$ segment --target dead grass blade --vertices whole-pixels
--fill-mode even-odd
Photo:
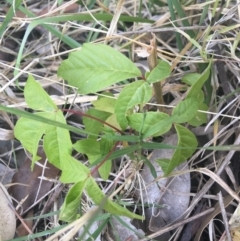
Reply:
[[[206,168],[199,168],[201,169],[196,169],[197,172],[200,172],[208,176],[213,180],[216,182],[225,190],[235,199],[239,202],[240,202],[240,199],[238,195],[223,181],[218,175],[211,171]]]
[[[186,224],[195,220],[211,212],[215,209],[211,208],[207,210],[190,218],[188,218],[175,224],[169,226],[165,228],[163,228],[156,232],[150,235],[145,238],[144,238],[139,241],[146,241],[156,237],[164,233],[172,230],[184,225],[185,224]]]
[[[208,215],[206,216],[198,230],[198,231],[194,239],[194,241],[199,241],[202,235],[203,230],[204,230],[211,220],[221,212],[220,204],[218,202],[214,207],[214,211]],[[230,205],[234,198],[230,195],[229,195],[225,197],[224,197],[223,201],[225,209],[228,205]],[[240,186],[237,191],[236,189],[236,194],[239,194],[240,192]]]

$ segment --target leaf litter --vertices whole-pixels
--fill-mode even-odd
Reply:
[[[32,160],[28,157],[25,161],[15,174],[12,179],[12,184],[8,191],[12,196],[14,201],[14,205],[19,213],[23,216],[27,216],[27,218],[33,217],[34,213],[32,210],[44,197],[51,192],[54,182],[57,178],[59,174],[60,170],[46,161],[46,156],[41,148],[38,152],[38,154],[41,158],[34,166],[33,171],[31,168],[32,164]],[[18,235],[20,236],[20,232],[23,235],[28,235],[22,230],[26,229],[22,225],[17,228]],[[32,221],[28,221],[27,225],[31,227],[33,226]]]
[[[237,83],[239,73],[239,69],[236,61],[238,61],[234,51],[238,49],[238,39],[235,32],[239,28],[233,25],[238,17],[237,16],[237,9],[233,1],[224,6],[219,8],[222,12],[222,15],[219,14],[221,26],[224,26],[220,35],[216,34],[212,36],[214,41],[210,40],[209,39],[208,46],[210,53],[216,37],[216,40],[223,43],[226,48],[225,52],[216,53],[215,57],[216,61],[226,61],[223,69],[225,69],[230,77],[227,79],[232,79],[232,82],[229,81],[232,90],[234,90]],[[175,82],[181,75],[185,67],[188,66],[192,69],[196,69],[196,65],[193,61],[199,61],[199,51],[189,49],[185,52],[180,53],[186,57],[186,61],[179,62],[179,67],[178,65],[173,76],[174,81],[170,78],[170,82],[165,84],[169,88],[165,88],[165,95],[170,95],[170,100],[172,96],[176,99],[169,102],[169,106],[173,105],[174,101],[176,101],[183,96],[182,95],[179,83]],[[158,39],[160,47],[161,58],[173,61],[175,55],[179,57],[175,42],[171,40],[175,37],[170,33],[174,31],[175,27],[170,28],[162,34],[161,31],[167,28],[168,21],[170,15],[165,19],[159,17],[157,24],[161,23],[162,30],[160,28]],[[40,83],[46,83],[46,79],[52,83],[59,83],[55,73],[60,61],[50,61],[42,59],[41,67],[27,69],[28,72],[38,74]],[[218,164],[221,167],[221,158],[216,158],[216,152],[209,152],[197,152],[198,157],[192,158],[188,164],[190,169],[194,167],[206,167],[216,172]],[[6,93],[2,97],[4,104],[9,105],[16,106],[20,105],[24,106],[24,101],[21,93],[14,85],[6,89]],[[196,174],[192,176],[191,183],[191,196],[200,193],[204,186],[204,183],[208,181],[208,177],[201,174]],[[219,116],[219,123],[225,126],[230,125],[223,133],[226,137],[225,141],[221,143],[233,144],[238,132],[234,138],[234,134],[228,136],[227,134],[232,132],[231,122],[228,118]],[[239,183],[239,170],[237,154],[235,151],[230,151],[234,153],[229,163],[237,184]],[[207,199],[210,205],[214,205],[217,197],[214,188],[209,187],[208,190],[204,190],[205,194],[202,199],[203,201]],[[214,131],[210,134],[201,136],[203,138],[198,138],[200,145],[198,146],[204,146],[208,141],[214,139],[218,124],[215,124]],[[202,10],[205,5],[196,1],[195,5],[184,6],[184,11],[190,15],[194,11]],[[133,29],[130,27],[127,31],[138,35],[144,32],[159,31],[153,26],[148,24],[148,27],[144,29],[138,28]],[[26,49],[26,58],[24,64],[31,60],[31,55],[38,46],[30,45]],[[61,88],[64,90],[57,100],[63,104],[66,100],[65,89],[66,86],[60,84]],[[8,69],[1,64],[4,75],[11,80],[12,76],[11,68]],[[81,108],[86,111],[90,105],[86,96],[85,99],[76,99],[82,101]],[[79,40],[79,34],[78,34],[69,28],[68,31],[69,35],[76,36],[80,42],[85,42],[86,39],[82,36]],[[133,4],[129,1],[125,1],[125,8],[129,11],[133,10]],[[233,27],[234,31],[227,31],[232,35],[234,40],[229,39],[228,34],[225,34],[229,26]],[[213,235],[220,236],[217,230],[218,224],[212,226]],[[26,75],[23,75],[20,79],[19,86],[23,87],[26,79]],[[165,7],[157,9],[160,12],[169,14]],[[202,238],[208,239],[207,230],[205,228],[205,234],[203,234]],[[114,45],[120,43],[114,40],[109,42],[110,45]],[[214,72],[213,76],[214,81],[218,79],[218,74]],[[198,16],[192,15],[194,22],[198,22]],[[47,7],[38,5],[36,9],[40,10]],[[221,109],[224,103],[223,101],[219,104],[218,108]],[[51,46],[58,46],[58,43],[53,41]],[[10,58],[14,59],[16,54],[12,52]],[[9,60],[9,55],[3,57],[5,61]],[[194,26],[194,28],[200,30],[202,26]],[[4,46],[10,50],[15,48],[15,46],[12,47]],[[221,92],[216,95],[218,97],[222,97]],[[238,112],[237,106],[231,106]],[[233,95],[238,96],[238,92],[234,92]],[[49,53],[46,54],[47,58],[51,59],[51,56],[47,56]],[[5,83],[6,79],[2,79],[1,82]],[[205,16],[205,20],[208,21],[208,16]],[[49,44],[49,39],[44,40]],[[92,27],[89,23],[85,23],[90,27]],[[164,51],[170,54],[164,55]],[[228,196],[223,197],[226,201]],[[110,8],[115,7],[113,3]],[[65,45],[61,51],[66,49]],[[16,37],[22,39],[20,35]],[[73,105],[77,106],[77,101]],[[213,112],[218,110],[213,108]],[[78,125],[80,123],[74,123],[74,125]],[[200,200],[195,205],[196,208]],[[235,19],[231,16],[236,16],[236,19]],[[79,5],[75,5],[76,9]],[[143,13],[147,16],[147,12]],[[228,21],[232,18],[232,22]],[[216,96],[208,96],[212,98]],[[174,239],[177,240],[177,235]],[[208,118],[211,118],[210,114]],[[16,52],[18,47],[16,47]],[[234,59],[229,58],[234,57]],[[216,84],[214,88],[218,85]],[[229,182],[229,180],[224,181]]]

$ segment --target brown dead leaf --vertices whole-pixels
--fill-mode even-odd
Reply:
[[[43,173],[43,167],[36,164],[35,163],[33,171],[31,171],[31,161],[28,157],[16,174],[13,177],[12,182],[14,185],[9,188],[9,193],[19,202],[25,201],[22,204],[23,212],[30,207],[40,199],[47,193],[48,193],[52,186],[52,182],[46,180],[42,180],[38,177],[41,177],[44,172],[43,176],[48,179],[53,179],[57,177],[60,172],[61,171],[48,162],[45,169]],[[43,150],[39,150],[38,155],[42,158],[38,162],[42,165],[44,165],[46,158],[45,154]],[[14,203],[15,207],[18,204]]]

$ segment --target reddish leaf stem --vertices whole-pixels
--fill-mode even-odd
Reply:
[[[101,162],[102,163],[100,163],[91,170],[91,174],[92,176],[94,172],[95,173],[108,159],[116,148],[119,143],[119,142],[120,141],[116,142],[112,149],[110,151],[106,156]]]
[[[62,109],[60,110],[64,111],[78,115],[87,117],[88,118],[95,120],[110,127],[119,133],[123,135],[124,135],[124,132],[120,130],[112,125],[98,118],[87,114],[80,111],[66,109]]]

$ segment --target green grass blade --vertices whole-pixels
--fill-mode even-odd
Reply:
[[[50,25],[46,24],[42,24],[42,26],[54,35],[60,39],[65,43],[72,48],[82,47],[81,46],[81,44],[80,44],[76,41],[70,37],[62,34],[62,33]],[[22,6],[19,6],[19,10],[27,16],[30,17],[35,17],[37,16]],[[12,1],[10,0],[7,1],[10,3],[12,3]]]
[[[123,149],[118,150],[113,152],[108,159],[115,159],[119,157],[122,157],[124,155],[130,154],[134,152],[135,151],[139,150],[139,145],[133,145],[128,147],[127,147]],[[98,164],[102,162],[100,161],[102,161],[108,156],[106,155],[100,158],[90,165],[89,166],[90,168],[97,165]]]
[[[57,121],[51,120],[38,115],[35,115],[31,113],[13,108],[5,107],[7,106],[0,105],[0,110],[2,110],[12,114],[30,119],[41,122],[51,125],[55,126],[80,134],[88,135],[89,133],[83,130],[79,129],[75,127],[70,126]]]
[[[168,2],[169,12],[170,10],[171,19],[172,21],[176,20],[175,11],[174,13],[173,5],[171,0],[166,1]],[[176,40],[179,51],[181,51],[183,48],[183,46],[180,35],[178,32],[175,32]],[[175,24],[177,28],[177,26],[179,25]]]
[[[161,143],[157,143],[153,142],[152,143],[148,142],[144,142],[140,144],[142,148],[149,149],[191,149],[191,147],[179,147],[165,144]],[[223,146],[215,146],[201,147],[195,148],[199,150],[201,149],[205,150],[222,151],[226,151],[235,150],[239,151],[240,150],[240,146],[238,145],[227,145]]]
[[[202,14],[199,22],[199,26],[201,26],[203,23],[208,13],[209,5],[205,5],[207,6],[204,6]]]
[[[19,241],[34,240],[32,239],[37,238],[45,236],[49,236],[50,234],[54,234],[58,231],[67,226],[68,225],[63,225],[59,226],[55,228],[49,229],[45,231],[34,234],[30,234],[27,236],[16,238],[8,241]]]
[[[183,19],[182,22],[182,24],[186,27],[187,27],[191,26],[187,19],[185,19],[186,17],[186,15],[179,2],[179,0],[171,0],[173,5],[174,5],[177,12],[179,16],[179,17]],[[195,36],[195,34],[193,30],[188,30],[186,31],[188,35],[192,38],[196,37]]]
[[[98,135],[93,134],[80,129],[75,127],[52,120],[45,118],[41,116],[35,115],[31,113],[13,108],[7,107],[3,105],[0,105],[0,110],[19,116],[25,117],[33,120],[38,121],[51,125],[56,126],[61,128],[66,129],[73,132],[78,134],[89,135],[89,134],[93,135],[98,136]],[[127,136],[122,136],[114,135],[116,136],[110,135],[102,135],[103,138],[106,138],[112,140],[124,141],[135,142],[139,141],[139,137],[137,136],[125,135]]]
[[[91,238],[89,238],[85,241],[92,241],[93,239],[96,240],[98,236],[102,233],[105,227],[108,223],[109,221],[110,216],[108,213],[108,217],[102,221],[98,228],[91,236]],[[80,237],[78,240],[79,241],[81,241]],[[101,213],[99,216],[103,216]],[[96,219],[98,218],[97,216]]]

